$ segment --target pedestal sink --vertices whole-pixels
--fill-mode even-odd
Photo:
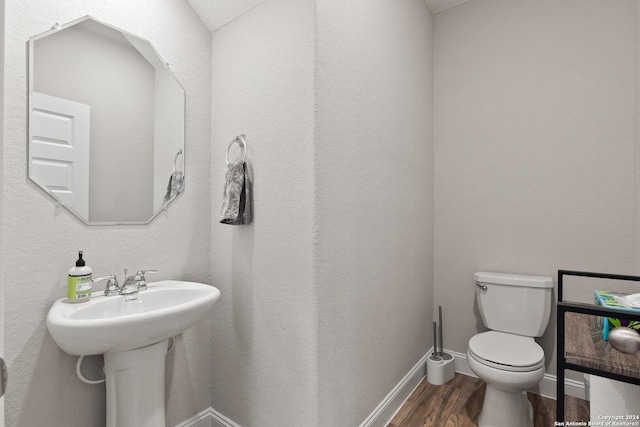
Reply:
[[[210,311],[220,295],[218,288],[200,283],[168,280],[148,284],[148,289],[134,294],[114,296],[105,296],[100,292],[95,294],[89,302],[74,304],[63,298],[54,303],[47,316],[47,326],[51,335],[60,348],[69,354],[78,356],[104,354],[107,395],[107,427],[156,427],[165,425],[164,386],[165,357],[168,346],[168,339],[182,332],[197,322]]]

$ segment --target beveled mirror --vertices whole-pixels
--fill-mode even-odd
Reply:
[[[28,175],[33,181],[77,217],[88,225],[129,224],[147,224],[170,204],[184,189],[185,92],[167,65],[148,41],[88,16],[52,29],[29,40],[29,102]]]

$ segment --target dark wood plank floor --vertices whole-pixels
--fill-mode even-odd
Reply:
[[[477,427],[476,419],[482,407],[485,386],[480,379],[456,373],[455,378],[444,385],[436,386],[428,383],[425,378],[414,391],[402,407],[386,427]],[[554,425],[556,409],[556,400],[529,393],[528,397],[532,404],[535,413],[534,420],[535,427],[548,427]],[[587,402],[567,396],[566,419],[576,421],[589,421],[589,410]]]

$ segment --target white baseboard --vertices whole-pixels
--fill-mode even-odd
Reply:
[[[426,375],[426,361],[433,348],[431,348],[392,390],[359,427],[385,427]],[[210,407],[191,418],[181,423],[175,427],[242,427]],[[540,384],[529,391],[549,398],[556,399],[556,385],[557,379],[556,375],[545,374]],[[468,376],[477,377],[468,366],[466,354],[444,349],[445,352],[451,354],[454,358],[455,371]],[[585,386],[583,382],[565,379],[565,394],[586,400]]]
[[[239,425],[216,411],[210,407],[203,411],[177,425],[176,427],[240,427]]]
[[[535,387],[529,390],[530,392],[544,396],[556,400],[556,388],[557,378],[555,375],[545,374],[541,382]],[[444,349],[445,352],[451,354],[454,358],[454,364],[456,372],[475,377],[477,377],[469,367],[467,361],[467,356],[466,354]],[[584,383],[582,382],[570,379],[565,379],[565,394],[582,399],[587,400]]]
[[[401,407],[426,374],[426,362],[428,355],[432,353],[433,348],[431,348],[412,369],[394,388],[376,408],[372,413],[359,427],[375,427],[386,426]],[[545,374],[540,384],[528,391],[556,400],[556,388],[557,378],[555,375]],[[444,349],[445,352],[451,354],[454,358],[455,372],[474,377],[477,377],[469,367],[466,354]],[[585,400],[587,401],[584,382],[569,379],[565,379],[565,394]]]
[[[426,375],[426,361],[428,356],[432,350],[430,349],[393,389],[359,427],[385,427],[399,409]],[[176,426],[177,427],[242,427],[210,407]]]
[[[385,427],[419,384],[426,375],[426,364],[427,358],[431,351],[430,349],[392,390],[366,419],[359,427]]]

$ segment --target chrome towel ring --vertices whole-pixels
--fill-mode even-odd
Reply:
[[[183,150],[181,148],[176,154],[174,158],[173,165],[173,172],[176,172],[177,170],[177,161],[180,155],[183,154]]]
[[[246,158],[247,152],[247,146],[244,134],[241,134],[231,141],[227,149],[226,156],[226,164],[229,165],[230,163],[229,158],[229,154],[230,150],[234,143],[236,143],[240,145],[242,149],[242,161],[244,162]]]

